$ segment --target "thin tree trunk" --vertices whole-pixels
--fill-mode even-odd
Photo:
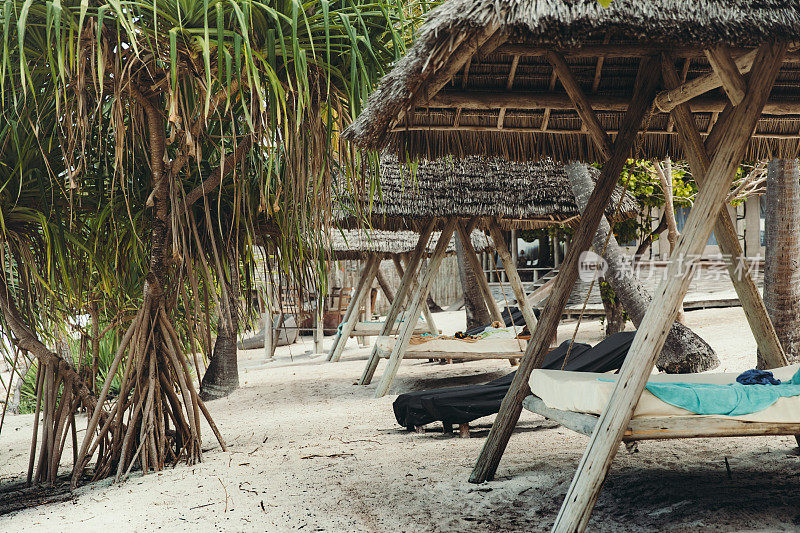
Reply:
[[[618,333],[624,330],[626,319],[624,308],[614,293],[607,281],[604,277],[600,277],[599,282],[599,289],[605,313],[605,336],[609,336],[613,334]]]
[[[652,298],[630,267],[630,260],[619,246],[611,231],[608,221],[603,216],[593,241],[593,249],[607,261],[606,279],[623,305],[629,317],[637,328],[640,324]],[[685,326],[675,322],[662,350],[656,361],[659,370],[671,373],[681,373],[700,372],[718,367],[719,361],[712,348],[702,339]],[[585,164],[571,163],[565,167],[579,208],[581,212],[585,209],[590,195],[594,188],[594,183]]]
[[[666,158],[662,165],[655,161],[655,167],[661,184],[665,199],[664,209],[664,217],[667,223],[667,238],[669,245],[669,256],[671,257],[676,246],[679,235],[675,215],[673,201],[672,167],[670,158]],[[682,305],[677,316],[676,321],[682,324],[684,323],[684,315]]]
[[[797,159],[772,159],[767,168],[765,226],[766,240],[764,283],[764,304],[788,359],[792,363],[800,361],[800,170]],[[765,368],[766,364],[759,352],[757,364],[759,368]]]
[[[482,296],[480,289],[478,285],[476,276],[484,274],[474,272],[470,266],[465,254],[465,250],[457,231],[455,237],[455,245],[457,260],[459,268],[459,275],[464,295],[464,305],[466,312],[466,329],[470,329],[475,327],[488,325],[491,321],[491,317]]]
[[[201,398],[205,401],[213,400],[227,396],[239,387],[237,342],[238,324],[238,305],[240,294],[238,255],[234,249],[229,255],[230,282],[225,280],[228,302],[222,300],[222,304],[228,309],[220,309],[220,315],[218,333],[210,363],[203,377],[200,394]]]

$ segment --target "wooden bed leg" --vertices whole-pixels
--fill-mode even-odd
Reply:
[[[530,392],[528,381],[534,368],[540,367],[557,328],[574,284],[578,277],[579,254],[588,249],[606,207],[617,184],[619,175],[628,158],[644,118],[653,102],[660,79],[659,73],[660,62],[657,57],[647,57],[641,61],[632,99],[625,114],[622,125],[612,145],[607,135],[594,142],[606,152],[610,146],[611,156],[605,163],[590,199],[591,210],[585,211],[579,222],[565,260],[554,283],[552,291],[542,312],[527,349],[508,392],[505,397],[470,477],[470,482],[481,483],[493,477],[522,410],[522,401]],[[588,101],[581,91],[581,106],[576,106],[584,124],[592,128],[599,127],[599,122]],[[570,93],[570,97],[574,102],[578,96]],[[580,88],[575,81],[574,87]]]
[[[457,223],[458,218],[452,218],[446,221],[424,275],[413,294],[408,308],[407,319],[403,324],[392,350],[388,363],[375,392],[375,397],[379,398],[387,394],[393,380],[397,373],[404,354],[410,342],[412,333],[416,325],[415,317],[419,315],[421,306],[424,302],[429,289],[441,264]]]
[[[459,424],[459,434],[460,438],[470,438],[470,427],[468,423],[463,423],[465,424]]]
[[[422,258],[425,253],[427,245],[436,223],[436,219],[431,219],[420,234],[417,244],[405,273],[402,277],[396,294],[385,321],[377,338],[362,376],[359,381],[359,385],[366,385],[370,383],[380,359],[379,346],[381,339],[390,335],[397,319],[410,291],[410,284],[418,269]]]
[[[332,362],[338,362],[340,358],[349,337],[359,319],[361,302],[368,296],[372,282],[376,274],[380,261],[376,255],[371,255],[367,260],[358,283],[357,287],[346,313],[346,317],[342,324],[329,354],[328,360]]]
[[[665,278],[659,286],[632,343],[609,401],[599,418],[552,529],[555,533],[583,531],[586,527],[608,471],[653,367],[655,360],[662,348],[692,278],[692,270],[684,263],[700,256],[713,229],[718,214],[724,207],[731,183],[760,117],[784,57],[787,46],[784,42],[762,44],[758,50],[744,100],[734,108],[727,120],[714,126],[722,128],[723,132],[705,176],[705,185],[698,194],[668,266]]]

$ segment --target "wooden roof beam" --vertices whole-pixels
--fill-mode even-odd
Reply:
[[[575,110],[570,97],[562,93],[505,92],[501,91],[443,91],[430,100],[425,107],[438,108],[458,108],[482,110],[494,110],[502,108],[528,110],[540,109]],[[598,95],[584,95],[586,105],[593,110],[624,112],[630,103],[630,97]],[[728,99],[715,97],[694,98],[689,102],[692,112],[709,113],[722,112],[728,103]],[[764,113],[768,115],[800,115],[800,101],[793,99],[780,100],[774,99],[767,102]]]
[[[611,155],[612,140],[603,129],[589,101],[562,56],[550,50],[547,54],[547,59],[551,63],[574,107],[603,157],[607,160]]]
[[[690,58],[694,59],[705,58],[705,51],[700,47],[695,46],[645,45],[632,43],[630,44],[601,44],[554,49],[566,58],[581,59],[603,57],[607,59],[612,58],[637,58],[664,53],[669,53],[677,59]],[[552,48],[532,46],[518,43],[504,43],[495,50],[496,53],[507,55],[519,55],[525,57],[545,56]],[[796,51],[791,51],[786,53],[784,60],[795,62],[800,61],[800,54]],[[754,49],[746,48],[735,48],[730,50],[733,55],[738,57],[746,53],[751,53]],[[790,50],[795,50],[800,44],[796,43],[790,46]]]
[[[745,95],[747,86],[745,80],[739,70],[738,66],[733,60],[727,46],[720,45],[716,47],[705,51],[708,60],[714,72],[718,77],[724,90],[734,106],[738,105],[743,99]]]
[[[720,77],[716,68],[711,63],[714,69],[711,73],[698,77],[683,84],[673,89],[663,91],[656,97],[656,105],[658,109],[664,112],[668,112],[678,105],[719,87],[723,85],[722,79]],[[753,50],[732,60],[740,74],[747,74],[752,68],[757,51]],[[734,98],[738,98],[738,102],[734,102],[735,106],[743,97],[743,93],[739,96],[734,96]],[[731,68],[729,64],[726,68]],[[732,73],[726,74],[732,76]]]

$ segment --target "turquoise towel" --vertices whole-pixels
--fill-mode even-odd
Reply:
[[[731,416],[744,415],[761,411],[772,405],[780,398],[800,395],[800,370],[798,370],[790,380],[778,385],[745,385],[735,382],[723,385],[698,383],[662,382],[647,382],[646,389],[661,400],[669,404],[700,415],[724,415]],[[603,381],[613,381],[608,379],[599,378]]]

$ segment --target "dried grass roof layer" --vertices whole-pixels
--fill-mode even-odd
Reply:
[[[344,137],[370,149],[387,148],[404,156],[435,158],[444,155],[482,154],[524,160],[547,156],[560,160],[603,160],[582,128],[582,123],[555,76],[544,52],[553,50],[561,52],[598,115],[602,127],[611,133],[619,129],[642,55],[666,52],[675,55],[676,67],[690,80],[712,71],[702,49],[719,44],[728,44],[736,58],[758,44],[779,39],[793,43],[746,156],[751,159],[773,156],[795,157],[800,147],[800,55],[795,51],[800,40],[800,1],[751,0],[614,0],[609,8],[602,8],[596,0],[447,0],[429,14],[405,57],[386,75]],[[640,157],[682,157],[682,150],[667,113],[656,113],[650,118]],[[700,132],[707,133],[727,101],[723,90],[710,91],[692,106]],[[439,82],[448,81],[440,91],[435,90],[442,73],[452,74]],[[531,103],[531,95],[541,100],[541,104]]]
[[[359,259],[371,254],[377,254],[382,258],[387,258],[413,252],[418,242],[419,234],[412,231],[391,231],[361,228],[352,230],[332,230],[329,251],[333,259],[339,260],[352,259]],[[481,231],[475,229],[471,235],[472,246],[478,253],[489,250],[494,246],[492,240]],[[440,232],[434,231],[428,243],[426,253],[431,256],[440,237]],[[449,244],[446,252],[449,256],[455,253],[455,242],[453,237]]]
[[[579,213],[569,181],[562,165],[549,160],[534,162],[511,162],[502,159],[471,156],[459,159],[445,158],[408,165],[391,156],[383,156],[380,167],[380,194],[372,198],[363,198],[355,206],[349,196],[340,197],[334,212],[334,220],[338,227],[356,228],[362,225],[359,220],[368,220],[372,227],[391,230],[412,229],[428,219],[440,217],[480,218],[483,225],[488,219],[496,218],[503,229],[534,229],[562,223],[571,223],[577,220]],[[632,216],[638,211],[638,204],[618,186],[607,211],[607,216]],[[596,179],[600,172],[593,170],[592,175]]]

